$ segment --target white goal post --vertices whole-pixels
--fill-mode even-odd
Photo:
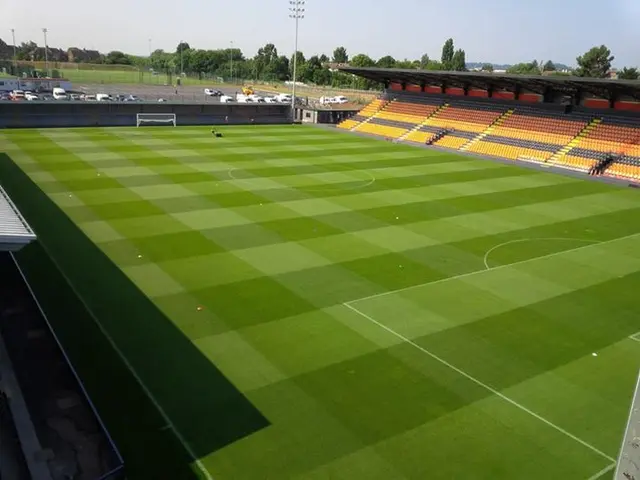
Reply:
[[[136,126],[139,127],[146,124],[150,125],[167,124],[172,124],[175,128],[176,124],[176,114],[172,113],[136,113]]]

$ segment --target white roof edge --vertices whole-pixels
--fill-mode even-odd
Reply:
[[[36,235],[21,214],[4,189],[0,185],[0,244],[26,244],[36,239]]]

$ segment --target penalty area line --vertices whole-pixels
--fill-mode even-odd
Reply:
[[[540,421],[557,431],[568,437],[609,461],[616,462],[613,458],[603,452],[592,445],[581,439],[512,399],[508,397],[499,391],[478,379],[433,353],[406,337],[380,322],[348,303],[343,303],[344,306],[406,343],[447,367],[510,404]]]
[[[640,235],[640,232],[596,243],[592,243],[585,245],[523,260],[497,266],[476,270],[458,275],[443,278],[388,291],[359,298],[345,302],[345,306],[368,300],[407,291],[426,286],[464,278],[488,272],[505,269],[511,267],[522,265],[570,253],[613,243],[619,241],[630,239]]]
[[[596,480],[603,476],[605,474],[616,468],[617,463],[613,463],[604,468],[587,479],[588,480]]]

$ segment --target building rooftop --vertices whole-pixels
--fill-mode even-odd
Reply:
[[[0,187],[0,251],[15,251],[30,243],[36,239],[36,235],[27,223],[9,197],[5,190]]]

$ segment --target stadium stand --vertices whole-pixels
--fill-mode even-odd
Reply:
[[[105,428],[38,302],[13,253],[35,246],[36,236],[4,189],[0,187],[0,299],[0,479],[20,480],[30,478],[47,480],[64,478],[111,479],[124,478],[124,464],[119,452]]]
[[[397,140],[428,145],[518,161],[538,162],[589,174],[621,178],[635,182],[640,181],[640,116],[634,111],[638,102],[618,100],[619,95],[640,99],[640,86],[631,82],[551,77],[500,76],[477,73],[415,71],[349,67],[341,70],[383,83],[387,87],[380,99],[371,103],[352,119],[344,122],[339,127]],[[608,100],[582,96],[584,91],[605,96]]]

